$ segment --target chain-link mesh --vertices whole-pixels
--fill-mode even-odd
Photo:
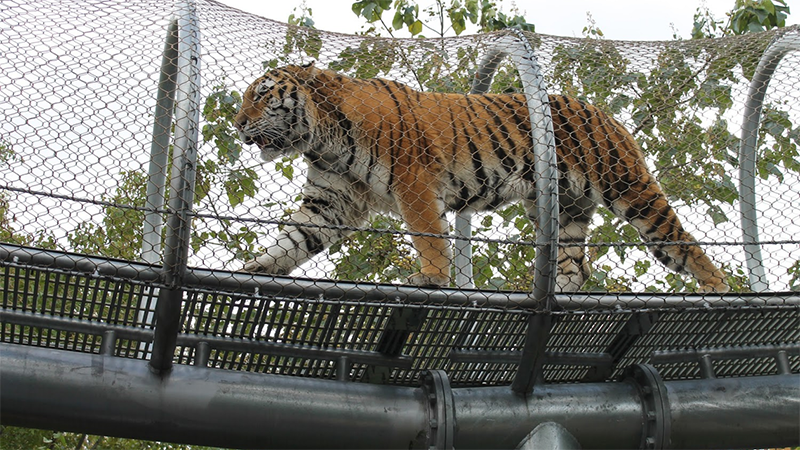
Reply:
[[[118,354],[147,358],[150,339],[128,329],[152,329],[159,287],[185,286],[177,362],[192,362],[197,341],[213,336],[259,342],[254,348],[229,348],[217,341],[210,361],[218,367],[335,377],[337,361],[349,361],[352,379],[381,379],[384,359],[404,354],[390,374],[394,382],[415,382],[420,369],[445,366],[458,385],[507,383],[518,360],[530,307],[536,249],[535,160],[527,98],[512,59],[500,62],[487,96],[467,96],[481,62],[502,34],[431,40],[393,40],[348,36],[289,26],[205,1],[197,2],[201,64],[199,145],[191,211],[172,211],[166,200],[148,207],[148,167],[173,178],[185,172],[153,159],[154,125],[162,64],[176,57],[163,51],[174,9],[163,2],[6,2],[0,8],[0,83],[2,183],[0,187],[0,239],[7,244],[2,304],[27,326],[3,326],[4,340],[97,352],[100,345],[77,340],[64,323],[55,344],[42,337],[36,314],[45,313],[78,321],[103,321],[119,328]],[[741,335],[707,345],[763,345],[798,341],[796,292],[800,283],[800,245],[796,203],[800,195],[796,74],[800,59],[791,52],[781,61],[766,92],[756,154],[758,230],[768,289],[779,294],[752,295],[745,248],[755,237],[742,237],[739,216],[739,144],[748,86],[761,56],[771,42],[798,29],[782,30],[714,40],[659,42],[617,42],[527,34],[548,88],[558,159],[560,206],[556,287],[558,303],[570,311],[611,311],[619,314],[563,317],[551,334],[553,352],[589,351],[603,356],[562,370],[556,361],[546,377],[559,381],[578,381],[602,365],[615,368],[620,360],[647,358],[650,351],[703,343],[649,343],[608,360],[608,352],[641,307],[669,307],[675,317],[653,332],[692,336],[693,317],[681,308],[765,305],[793,324],[756,337]],[[146,259],[143,239],[160,244],[179,223],[191,223],[186,272],[165,281],[163,250]],[[454,241],[468,242],[474,286],[482,291],[450,289],[466,268],[452,265]],[[473,212],[471,233],[459,239],[452,232],[455,212]],[[769,322],[770,318],[745,308],[744,320]],[[167,224],[145,237],[144,222]],[[180,184],[166,184],[165,199]],[[437,305],[431,310],[400,305]]]

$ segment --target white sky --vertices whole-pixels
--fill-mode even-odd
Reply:
[[[582,29],[587,25],[587,12],[591,12],[598,28],[602,30],[607,39],[622,40],[672,40],[675,28],[679,37],[689,38],[693,24],[693,17],[698,6],[705,4],[718,20],[726,19],[725,13],[734,7],[735,0],[557,0],[507,0],[500,2],[501,10],[508,13],[514,4],[527,21],[534,23],[538,33],[581,38]],[[360,30],[364,21],[351,11],[352,0],[305,0],[305,4],[312,10],[316,28],[321,30],[345,33],[353,33]],[[261,16],[284,22],[302,0],[219,0],[224,4]],[[793,8],[786,25],[800,23],[800,6],[798,0],[789,0],[788,5]],[[408,33],[398,32],[397,37],[407,37]],[[391,21],[393,13],[386,13],[387,20]],[[423,5],[431,2],[420,0]]]

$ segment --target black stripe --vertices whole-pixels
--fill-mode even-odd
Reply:
[[[296,229],[303,237],[306,244],[306,250],[311,254],[315,255],[323,251],[324,247],[321,239],[315,234],[311,231],[307,231],[303,228],[297,227]]]

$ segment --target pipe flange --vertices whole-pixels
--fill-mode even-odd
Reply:
[[[624,378],[633,382],[638,390],[643,407],[643,431],[640,449],[663,449],[668,448],[671,431],[671,415],[667,390],[657,369],[648,364],[635,364],[626,369]]]
[[[430,370],[422,373],[423,389],[428,404],[429,418],[428,449],[449,450],[453,449],[453,445],[455,430],[455,410],[451,387],[446,372],[442,370]]]

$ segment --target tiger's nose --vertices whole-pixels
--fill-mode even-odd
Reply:
[[[234,121],[234,125],[237,130],[242,131],[243,131],[246,126],[248,121],[247,117],[243,114],[240,114],[235,117]]]

